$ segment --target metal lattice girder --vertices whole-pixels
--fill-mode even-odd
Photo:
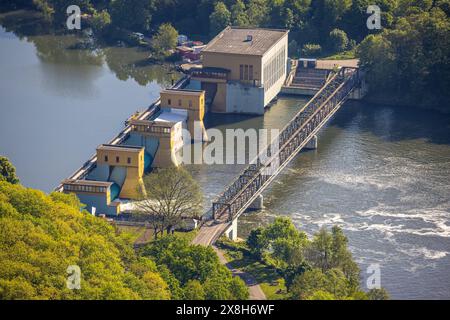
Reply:
[[[241,213],[250,203],[265,187],[273,178],[273,176],[262,174],[262,169],[267,170],[274,161],[279,161],[281,168],[274,171],[275,176],[282,169],[311,137],[324,123],[333,111],[349,93],[357,82],[357,74],[354,70],[346,73],[344,67],[339,73],[332,78],[285,127],[280,133],[279,137],[280,149],[274,154],[272,154],[270,145],[263,151],[270,158],[267,162],[262,164],[259,157],[243,171],[233,183],[219,196],[218,201],[213,203],[213,209],[214,217],[221,217],[228,212],[228,220],[232,220],[236,215]]]

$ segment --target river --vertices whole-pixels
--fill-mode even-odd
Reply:
[[[367,276],[366,269],[369,264],[380,264],[382,284],[394,299],[450,299],[450,181],[450,115],[413,108],[378,106],[348,101],[320,133],[318,149],[300,153],[264,194],[265,209],[242,216],[239,223],[239,234],[242,238],[255,226],[262,225],[280,215],[290,216],[298,227],[311,235],[322,226],[340,225],[348,236],[350,248],[361,269],[363,288]],[[123,121],[133,112],[146,108],[170,82],[172,77],[167,67],[142,64],[146,51],[127,48],[104,48],[95,51],[68,49],[77,40],[72,36],[50,35],[38,29],[33,32],[25,30],[23,21],[18,26],[0,17],[0,22],[7,27],[0,28],[0,153],[12,159],[23,185],[49,191],[83,163],[95,150],[96,146],[109,140],[123,127]],[[307,99],[281,97],[263,116],[208,115],[205,122],[208,128],[281,128]],[[231,165],[191,166],[187,167],[201,184],[208,202],[243,168]]]

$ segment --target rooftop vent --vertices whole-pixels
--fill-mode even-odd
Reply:
[[[252,35],[247,35],[246,41],[252,41],[253,39]]]

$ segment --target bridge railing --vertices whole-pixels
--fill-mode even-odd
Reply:
[[[259,154],[224,191],[213,203],[212,210],[214,220],[230,220],[243,211],[262,191],[321,127],[334,112],[333,110],[346,98],[358,80],[358,72],[353,68],[343,68],[332,77],[322,88],[296,115],[281,131],[279,135],[265,148]],[[277,144],[279,148],[271,148]],[[262,163],[264,156],[266,160]]]

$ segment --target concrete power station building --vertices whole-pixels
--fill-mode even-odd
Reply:
[[[192,79],[201,82],[201,89],[206,90],[206,98],[210,105],[209,111],[221,113],[236,113],[263,114],[265,106],[279,93],[286,77],[287,71],[288,43],[288,30],[268,29],[254,29],[234,27],[227,27],[213,39],[209,43],[202,51],[202,68],[192,69],[191,74]]]

